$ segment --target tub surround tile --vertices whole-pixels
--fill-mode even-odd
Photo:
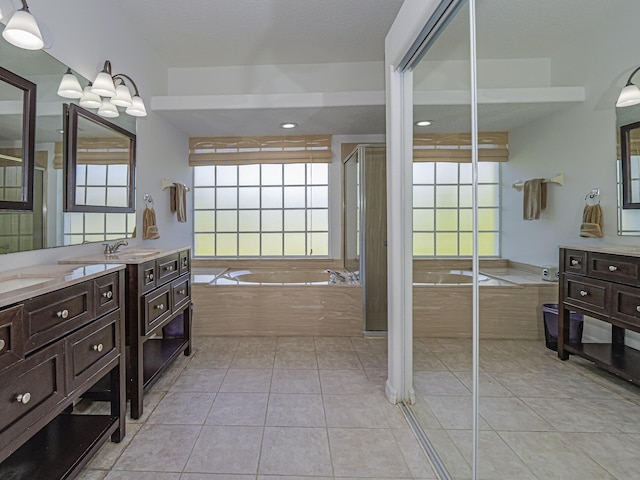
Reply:
[[[256,474],[260,453],[260,446],[262,441],[263,427],[229,426],[203,426],[200,434],[185,468],[184,472],[243,474]]]
[[[198,437],[202,427],[193,425],[144,425],[126,448],[113,468],[115,470],[124,470],[154,472],[181,472],[185,466]],[[170,443],[166,439],[171,439]]]
[[[356,477],[387,477],[396,479],[411,478],[412,476],[392,432],[388,429],[379,429],[329,428],[329,440],[335,475],[339,477],[349,476]]]
[[[229,369],[220,388],[220,392],[258,393],[265,392],[269,392],[271,382],[272,370],[268,369]]]
[[[269,400],[265,425],[270,426],[289,427],[287,426],[306,427],[325,427],[325,411],[323,405],[323,399],[322,395],[316,394],[272,394],[269,395]]]
[[[268,393],[219,393],[216,397],[212,407],[206,419],[206,425],[247,426],[263,426],[265,423],[265,418],[268,401]]]
[[[332,458],[329,452],[329,445],[327,437],[327,430],[323,428],[272,427],[265,427],[259,470],[259,474],[311,476],[333,476]]]
[[[321,393],[319,374],[317,370],[278,369],[274,369],[271,385],[271,393]]]

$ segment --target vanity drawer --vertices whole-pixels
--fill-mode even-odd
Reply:
[[[610,293],[610,285],[606,282],[599,280],[578,276],[569,275],[565,275],[564,284],[564,303],[588,311],[602,315],[609,315]]]
[[[191,251],[187,250],[185,251],[181,251],[179,254],[179,265],[180,265],[179,269],[180,275],[182,275],[188,272],[190,272],[190,252]]]
[[[171,316],[171,285],[166,285],[144,296],[142,300],[144,309],[142,331],[145,336],[149,334]]]
[[[25,353],[29,353],[51,341],[61,337],[67,333],[89,322],[94,318],[92,309],[93,303],[93,282],[89,281],[36,297],[25,302],[24,309],[23,335],[25,339]]]
[[[176,278],[180,275],[180,271],[179,254],[175,253],[161,258],[156,261],[157,265],[157,273],[158,279],[157,284],[161,285],[170,281]]]
[[[119,310],[79,330],[65,339],[66,343],[67,364],[66,368],[67,390],[68,394],[80,386],[118,357],[119,353],[118,346],[120,339],[118,324],[121,313]]]
[[[144,263],[138,267],[141,276],[140,281],[140,292],[145,293],[155,288],[156,284],[156,261],[150,261],[145,263]],[[131,264],[128,268],[135,268],[137,267]]]
[[[566,249],[565,251],[564,264],[564,271],[567,273],[585,274],[587,261],[586,256],[586,252],[578,250],[574,250]]]
[[[114,273],[95,279],[94,282],[94,287],[96,307],[95,317],[100,317],[118,308],[119,306],[120,285],[118,273]]]
[[[611,318],[623,324],[624,328],[628,328],[635,331],[640,331],[640,288],[636,288],[622,285],[612,285],[612,305]]]
[[[36,421],[49,412],[60,402],[64,399],[64,379],[63,342],[59,342],[37,353],[0,374],[0,440],[0,450],[4,447],[14,438],[29,429]]]
[[[23,305],[17,305],[0,311],[0,371],[7,367],[24,358],[24,346],[21,329],[22,329]]]
[[[640,259],[629,257],[610,254],[588,252],[587,275],[597,278],[633,285],[640,285]]]
[[[171,284],[172,292],[172,312],[174,312],[185,305],[189,304],[190,296],[190,280],[188,275],[186,278],[183,277],[176,280]]]

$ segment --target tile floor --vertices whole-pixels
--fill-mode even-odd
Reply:
[[[480,352],[479,449],[479,478],[497,480],[571,479],[592,480],[640,478],[640,392],[639,388],[601,370],[585,360],[574,356],[565,362],[560,361],[554,352],[545,348],[543,341],[482,340]],[[414,342],[414,384],[417,398],[413,411],[454,480],[469,479],[472,443],[471,384],[471,341],[463,340],[416,338]]]
[[[399,408],[388,403],[384,396],[387,360],[386,338],[303,337],[199,337],[194,339],[195,352],[189,357],[181,356],[145,397],[145,410],[142,419],[127,422],[127,436],[121,444],[107,443],[79,476],[82,480],[244,480],[415,479],[433,479],[437,478]],[[103,408],[104,403],[78,405],[88,412]]]

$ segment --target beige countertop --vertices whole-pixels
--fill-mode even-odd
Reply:
[[[553,285],[557,286],[559,282],[553,282],[542,280],[541,274],[535,274],[527,271],[511,268],[481,268],[479,273],[518,285]]]
[[[181,247],[149,248],[123,248],[114,254],[104,254],[100,253],[81,257],[77,257],[59,260],[59,264],[84,264],[95,263],[116,264],[120,263],[129,264],[139,264],[181,251],[191,248],[183,246]]]
[[[601,253],[616,254],[625,255],[635,257],[640,257],[640,247],[630,246],[618,246],[614,245],[602,246],[582,246],[560,245],[560,249],[561,248],[587,251],[592,252]]]
[[[7,271],[0,273],[0,307],[2,307],[70,286],[101,276],[107,273],[114,272],[125,268],[125,264],[91,264],[82,266],[60,265],[39,265]]]

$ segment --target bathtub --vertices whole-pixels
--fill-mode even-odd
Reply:
[[[449,270],[451,271],[437,272],[428,271],[424,272],[414,272],[413,279],[413,285],[451,285],[472,284],[473,279],[471,271],[457,270]],[[486,282],[491,279],[487,276],[479,273],[478,278],[479,282]]]
[[[507,282],[499,272],[489,274],[479,273],[479,293],[480,337],[490,339],[516,339],[539,340],[543,337],[542,305],[557,297],[557,285],[542,281],[534,282],[529,280],[518,282],[518,274],[512,271]],[[467,270],[430,270],[418,269],[414,271],[413,294],[413,333],[415,337],[472,338],[472,273]]]
[[[256,269],[226,270],[216,276],[201,268],[194,270],[192,289],[192,300],[194,304],[194,319],[192,327],[194,335],[291,336],[348,336],[361,335],[363,330],[362,291],[361,285],[347,282],[329,283],[329,274],[320,269],[299,270],[295,269]]]

